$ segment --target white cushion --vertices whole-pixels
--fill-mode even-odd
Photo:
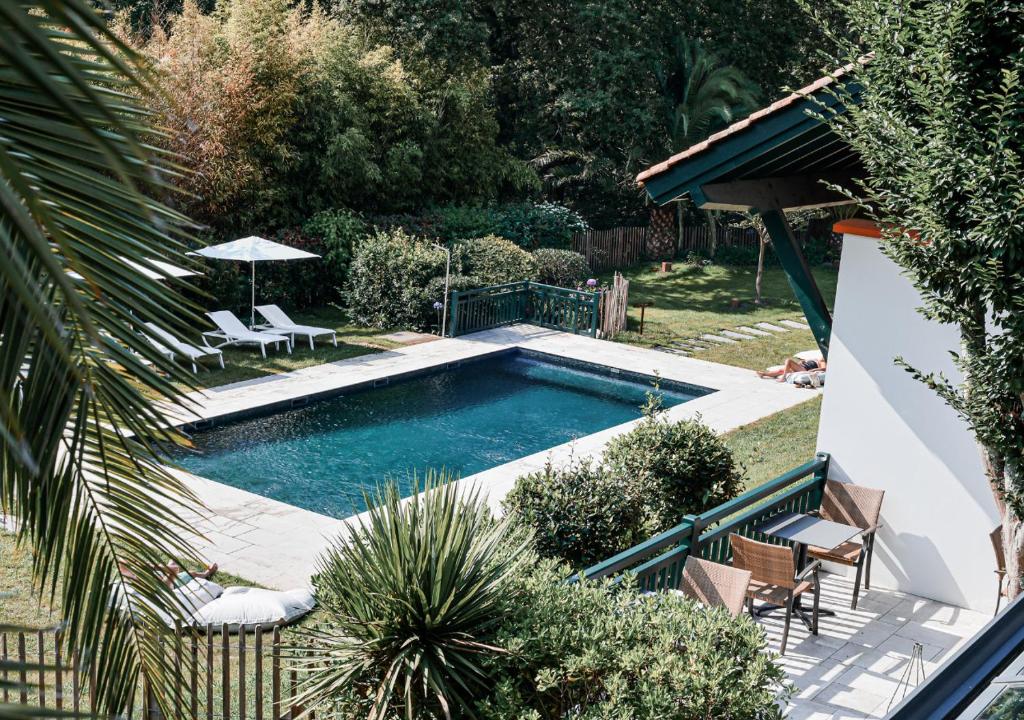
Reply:
[[[276,591],[257,588],[237,587],[229,587],[218,597],[197,610],[191,618],[196,625],[212,625],[216,627],[228,624],[230,631],[253,630],[256,625],[269,626],[288,624],[310,612],[315,605],[315,599],[308,590],[298,589],[286,591]]]
[[[224,592],[224,588],[216,583],[204,578],[192,577],[186,584],[174,590],[175,595],[182,604],[186,617],[194,613],[210,602],[221,596]]]

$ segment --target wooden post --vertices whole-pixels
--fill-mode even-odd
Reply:
[[[38,630],[37,635],[38,676],[37,678],[38,690],[38,701],[41,708],[46,708],[45,685],[45,636],[42,630]]]
[[[280,720],[281,714],[281,679],[280,656],[281,636],[279,627],[275,627],[273,632],[272,643],[272,720]]]
[[[26,668],[26,645],[24,632],[18,632],[18,661],[20,665],[19,674],[20,693],[19,698],[21,704],[24,705],[28,703],[27,690],[28,686]]]
[[[222,626],[222,639],[221,643],[222,651],[221,655],[222,669],[222,717],[226,720],[231,717],[230,666],[230,644],[229,625],[225,622]]]
[[[55,703],[58,711],[62,711],[64,706],[63,699],[63,684],[64,680],[63,675],[62,634],[58,629],[54,634],[55,664]]]
[[[256,720],[263,720],[263,649],[262,638],[263,630],[261,626],[257,625],[255,629],[255,705],[255,716]]]
[[[198,710],[198,635],[196,629],[190,629],[190,707],[192,720],[198,720],[199,715]]]
[[[206,629],[206,698],[207,720],[213,720],[213,706],[214,702],[213,693],[213,679],[214,675],[213,668],[214,647],[213,636],[213,628],[212,624],[207,624]]]
[[[238,680],[239,684],[238,715],[240,720],[244,720],[246,716],[246,635],[244,627],[240,626],[238,634]],[[225,692],[228,692],[228,688],[225,688]]]

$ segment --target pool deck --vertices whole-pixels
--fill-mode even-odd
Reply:
[[[516,347],[710,388],[716,391],[665,411],[674,420],[700,415],[703,422],[721,434],[812,398],[812,391],[758,378],[753,371],[526,325],[517,325],[310,367],[265,379],[224,386],[189,396],[198,404],[188,412],[175,411],[177,423],[227,420],[270,408],[287,408],[308,398],[400,379],[405,375],[481,357]],[[209,514],[191,513],[188,518],[197,531],[196,544],[206,557],[228,571],[269,587],[284,588],[305,585],[314,571],[316,558],[332,539],[345,533],[348,521],[329,517],[182,472],[177,473],[205,504]],[[478,486],[496,510],[518,476],[541,468],[550,460],[557,465],[567,463],[571,457],[598,456],[611,438],[628,430],[638,421],[631,421],[472,475],[460,481]]]

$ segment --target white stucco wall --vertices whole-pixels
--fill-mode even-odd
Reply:
[[[898,355],[922,370],[940,370],[957,377],[947,351],[959,347],[955,330],[927,321],[915,310],[921,303],[917,292],[894,263],[880,253],[877,240],[847,234],[843,247],[818,444],[818,449],[832,454],[831,477],[886,490],[871,583],[991,613],[995,600],[995,562],[987,533],[998,523],[998,516],[973,437],[962,421],[935,394],[892,361]]]

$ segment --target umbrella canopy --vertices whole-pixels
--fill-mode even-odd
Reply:
[[[319,255],[294,248],[256,236],[252,236],[208,247],[191,253],[210,258],[250,262],[303,259],[319,257]]]
[[[319,255],[294,248],[256,236],[252,236],[207,247],[190,254],[216,259],[251,262],[251,309],[250,328],[255,324],[255,263],[261,261],[280,261],[321,257]]]

